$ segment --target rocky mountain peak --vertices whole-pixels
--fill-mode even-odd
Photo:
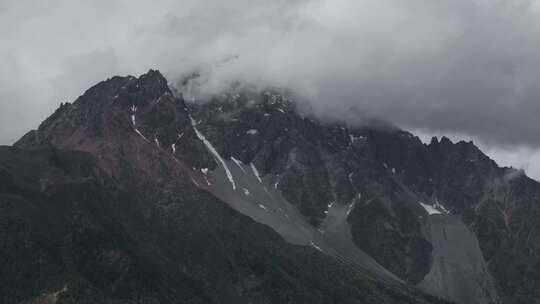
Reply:
[[[175,98],[167,85],[167,81],[159,71],[151,70],[137,78],[132,76],[116,76],[99,83],[89,89],[72,103],[62,103],[58,109],[39,126],[40,137],[35,137],[35,133],[25,137],[15,144],[21,146],[28,140],[36,140],[38,145],[53,139],[47,138],[53,130],[63,129],[64,132],[74,132],[82,130],[88,131],[92,130],[98,136],[107,129],[116,128],[123,130],[130,129],[146,129],[153,127],[143,123],[144,119],[140,120],[137,128],[136,113],[153,112],[157,115],[165,113],[175,107],[174,113],[185,119],[187,115],[185,104],[181,98]]]
[[[14,145],[18,147],[53,146],[96,153],[103,159],[114,158],[108,154],[125,153],[130,150],[134,153],[142,148],[147,149],[151,146],[156,152],[160,152],[199,168],[214,168],[215,163],[201,141],[197,138],[183,98],[174,96],[168,86],[167,81],[159,71],[151,70],[137,78],[132,76],[116,76],[97,84],[89,89],[72,103],[63,104],[35,130],[28,133]]]

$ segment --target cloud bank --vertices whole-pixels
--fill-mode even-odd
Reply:
[[[140,74],[151,68],[159,68],[173,83],[194,70],[207,70],[206,90],[217,90],[233,80],[256,84],[291,88],[307,100],[316,112],[331,118],[344,118],[353,123],[366,115],[386,120],[405,128],[432,133],[459,133],[476,139],[493,151],[517,151],[533,160],[540,145],[537,123],[540,109],[540,2],[533,0],[409,0],[232,0],[132,1],[122,0],[100,1],[5,1],[0,1],[0,124],[0,142],[9,143],[37,124],[61,102],[71,101],[94,83],[116,74]],[[499,153],[502,162],[513,159],[508,153]]]

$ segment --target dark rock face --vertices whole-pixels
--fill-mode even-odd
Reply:
[[[319,227],[325,218],[329,204],[335,203],[346,206],[356,204],[357,196],[362,197],[349,219],[353,241],[390,271],[411,283],[419,283],[429,270],[430,244],[422,237],[417,216],[422,213],[412,211],[407,205],[406,195],[391,175],[390,168],[386,169],[375,159],[376,151],[371,150],[370,142],[372,135],[370,130],[349,130],[340,125],[325,125],[313,119],[299,116],[290,102],[280,95],[269,93],[257,95],[232,95],[204,104],[195,106],[194,116],[202,120],[201,124],[209,138],[223,155],[237,157],[245,163],[253,162],[265,174],[274,175],[275,185],[289,202],[296,206],[314,227]]]
[[[392,210],[398,210],[394,217],[386,210],[384,204],[375,197],[368,205],[356,207],[351,215],[350,220],[354,223],[351,230],[354,242],[371,255],[382,261],[383,265],[400,277],[406,278],[413,284],[419,283],[429,271],[429,262],[432,250],[432,244],[419,235],[420,224],[415,221],[405,219],[412,219],[410,215],[402,216],[400,212],[409,212],[405,209],[395,208]],[[396,231],[404,231],[403,235],[396,234]]]
[[[500,301],[504,303],[519,303],[525,299],[536,301],[539,290],[537,280],[529,270],[537,266],[538,249],[525,248],[526,235],[537,234],[533,218],[538,218],[536,194],[540,189],[537,183],[523,176],[510,180],[507,176],[520,175],[510,170],[500,168],[471,143],[460,142],[455,144],[444,138],[425,145],[409,133],[392,128],[347,128],[341,125],[322,123],[308,117],[303,117],[296,112],[293,104],[281,95],[269,92],[258,94],[240,92],[221,96],[208,103],[193,105],[194,116],[199,118],[210,140],[224,155],[239,158],[245,163],[254,162],[265,176],[272,180],[288,201],[294,204],[312,225],[319,227],[324,222],[328,206],[333,203],[354,206],[348,218],[354,243],[393,273],[413,284],[420,284],[433,266],[433,246],[425,229],[428,217],[419,202],[438,207],[443,214],[448,211],[459,218],[474,234],[461,230],[464,238],[477,238],[481,251],[457,268],[476,272],[464,280],[457,275],[442,283],[438,294],[448,296],[447,286],[463,286],[451,299],[462,301],[469,298],[469,303],[491,303]],[[479,257],[489,268],[489,273],[475,266]],[[509,281],[506,276],[512,273],[521,278]],[[477,275],[485,282],[478,284],[471,278]],[[468,288],[466,284],[472,284],[481,294]],[[511,246],[518,246],[519,252],[512,253]],[[518,268],[527,273],[520,276]]]

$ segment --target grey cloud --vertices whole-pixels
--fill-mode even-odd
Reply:
[[[199,14],[176,16],[170,12],[161,33],[168,36],[166,45],[175,46],[175,37],[180,37],[196,56],[184,47],[180,53],[186,56],[183,64],[174,66],[166,63],[169,74],[190,70],[188,64],[207,62],[234,54],[239,59],[212,70],[206,82],[209,91],[219,90],[227,81],[238,80],[291,88],[308,100],[316,112],[335,118],[350,117],[355,112],[386,120],[407,128],[424,128],[435,132],[459,132],[478,137],[491,144],[540,146],[540,137],[535,130],[535,119],[540,114],[540,12],[534,1],[439,1],[435,3],[421,0],[408,1],[296,1],[295,5],[239,2],[242,9],[231,8],[213,11],[206,4],[194,5],[194,12],[205,11]],[[261,5],[266,4],[264,16],[259,15]]]
[[[202,67],[207,73],[202,92],[214,92],[237,80],[253,85],[266,85],[291,88],[304,100],[308,100],[313,111],[329,119],[345,119],[350,123],[362,123],[366,116],[386,120],[408,129],[421,129],[429,133],[459,133],[479,140],[501,151],[517,146],[513,151],[532,151],[526,155],[533,157],[540,145],[536,122],[540,112],[540,5],[534,0],[444,0],[438,1],[416,0],[407,1],[395,0],[238,0],[224,1],[212,0],[108,1],[57,1],[52,4],[41,1],[7,1],[0,3],[0,36],[3,46],[0,50],[0,142],[10,143],[26,130],[35,126],[62,101],[71,100],[97,81],[115,74],[140,74],[151,68],[159,68],[174,84],[186,74]]]

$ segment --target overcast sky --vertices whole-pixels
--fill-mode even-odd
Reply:
[[[499,163],[526,169],[529,175],[540,179],[540,136],[538,131],[540,110],[540,0],[311,0],[168,0],[156,1],[110,0],[79,1],[71,0],[0,0],[0,144],[10,144],[28,130],[34,128],[62,102],[71,101],[93,84],[114,75],[141,74],[151,68],[159,68],[171,82],[198,68],[207,71],[207,90],[214,91],[233,80],[291,88],[310,102],[316,112],[335,119],[345,119],[353,123],[359,120],[359,113],[387,120],[404,128],[417,131],[424,136],[449,134],[456,138],[471,138]]]

